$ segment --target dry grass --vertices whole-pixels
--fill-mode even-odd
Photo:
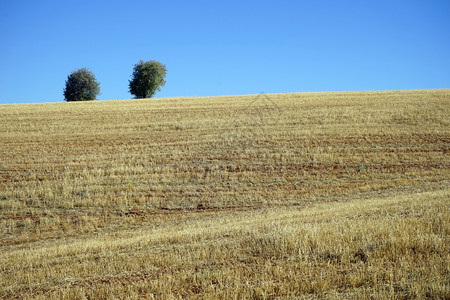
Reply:
[[[449,226],[450,136],[449,132],[450,90],[445,90],[414,91],[281,94],[277,95],[66,103],[0,106],[0,297],[11,298],[224,298],[370,298],[449,298]]]

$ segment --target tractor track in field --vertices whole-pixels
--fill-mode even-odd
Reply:
[[[51,218],[57,216],[63,220],[67,220],[73,227],[81,223],[81,218],[87,216],[96,217],[100,218],[104,216],[112,220],[116,218],[134,220],[131,224],[119,224],[112,226],[98,226],[95,230],[91,231],[74,234],[66,234],[63,232],[42,232],[38,240],[23,240],[25,241],[11,239],[13,236],[5,234],[0,234],[0,248],[7,247],[28,247],[34,244],[49,241],[101,233],[109,230],[121,228],[140,226],[154,222],[154,219],[160,217],[176,220],[181,216],[187,217],[196,215],[200,217],[218,213],[243,213],[251,211],[255,211],[282,208],[302,209],[311,205],[328,202],[344,202],[357,199],[372,199],[416,193],[444,190],[450,189],[450,180],[443,180],[434,182],[425,182],[421,184],[395,187],[386,189],[359,193],[347,195],[325,196],[295,203],[290,203],[268,206],[228,206],[218,207],[208,206],[200,204],[195,207],[178,207],[170,208],[162,207],[150,210],[145,210],[137,208],[131,208],[126,210],[108,209],[103,209],[100,211],[83,211],[75,210],[63,212],[11,215],[6,214],[0,215],[1,220],[23,221],[29,219],[35,222],[39,222],[40,218],[47,217]]]
[[[219,212],[242,211],[256,210],[266,208],[297,206],[303,203],[310,203],[311,201],[307,199],[302,199],[301,203],[292,203],[263,206],[251,205],[211,206],[201,203],[194,207],[161,207],[149,209],[143,209],[134,207],[127,209],[114,209],[102,208],[98,210],[87,210],[71,209],[71,210],[36,213],[29,212],[22,214],[3,212],[0,216],[2,220],[26,220],[24,219],[37,220],[44,217],[74,218],[86,216],[95,217],[110,216],[110,215],[122,217],[124,216],[137,217],[160,215],[187,214],[194,214],[212,212]],[[420,184],[401,186],[379,190],[352,194],[332,195],[328,195],[323,197],[315,198],[314,202],[326,201],[328,199],[332,201],[345,201],[345,199],[351,199],[371,197],[381,197],[400,194],[401,193],[422,192],[445,189],[450,186],[450,180],[440,180],[442,181],[426,182]]]

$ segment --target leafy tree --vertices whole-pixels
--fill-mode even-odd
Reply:
[[[67,78],[65,87],[64,92],[65,101],[82,101],[95,100],[96,96],[100,93],[100,89],[99,84],[96,79],[92,72],[85,68],[80,69],[72,72]]]
[[[145,62],[141,60],[138,64],[134,65],[134,69],[131,80],[129,80],[129,92],[137,98],[150,98],[154,95],[156,91],[160,91],[161,87],[165,85],[166,66],[156,61],[152,60]]]

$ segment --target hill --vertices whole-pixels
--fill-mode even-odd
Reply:
[[[277,297],[374,298],[449,298],[449,226],[450,136],[449,132],[450,90],[415,90],[409,91],[310,93],[63,103],[0,105],[0,297],[11,298],[140,298],[241,298],[272,299]]]

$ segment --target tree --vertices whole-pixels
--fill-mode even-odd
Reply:
[[[95,76],[92,72],[85,68],[82,68],[72,72],[68,77],[66,81],[64,92],[65,101],[82,101],[95,100],[96,96],[100,93],[100,89],[99,84],[96,80]]]
[[[138,64],[134,65],[134,69],[131,80],[129,80],[129,92],[137,98],[150,98],[154,95],[156,91],[160,91],[161,87],[165,85],[166,66],[156,61],[152,60],[145,62],[141,60]]]

